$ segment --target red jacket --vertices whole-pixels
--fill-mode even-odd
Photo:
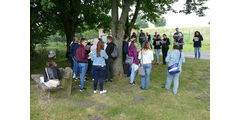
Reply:
[[[78,47],[76,51],[76,58],[77,62],[81,62],[86,63],[88,62],[88,55],[86,51],[85,52],[85,47],[82,45]]]

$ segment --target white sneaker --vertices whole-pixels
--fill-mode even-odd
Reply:
[[[107,92],[107,90],[102,90],[104,91],[100,91],[100,94],[103,94]]]
[[[96,94],[98,90],[94,90],[94,94]]]

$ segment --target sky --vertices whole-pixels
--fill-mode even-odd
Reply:
[[[204,12],[207,14],[203,17],[199,17],[194,13],[188,15],[177,13],[179,14],[171,13],[173,12],[169,12],[166,14],[162,16],[164,16],[166,20],[166,24],[165,28],[169,28],[184,27],[194,27],[209,26],[208,22],[210,22],[210,20],[211,0],[210,0],[204,4],[210,8]],[[179,2],[175,3],[173,6],[174,9],[179,10],[177,9],[182,9],[186,0],[179,0]],[[154,28],[154,25],[150,23],[149,22],[149,27],[152,28]]]

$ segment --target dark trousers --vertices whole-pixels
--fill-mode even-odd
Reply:
[[[130,77],[131,73],[131,65],[129,64],[127,64],[127,77]]]
[[[103,91],[103,83],[104,75],[106,70],[106,66],[93,66],[95,65],[92,66],[93,70],[93,74],[95,75],[94,84],[94,90],[97,90],[98,80],[100,84],[100,91]]]
[[[163,60],[163,64],[166,64],[165,58],[167,57],[168,49],[170,48],[162,48],[162,54]]]
[[[107,61],[106,59],[106,74],[105,78],[109,80],[112,79],[113,79],[113,71],[114,73],[113,68],[113,60],[112,59],[108,59]],[[109,75],[110,72],[110,77]]]

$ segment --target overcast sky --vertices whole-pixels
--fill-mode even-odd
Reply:
[[[192,27],[209,26],[208,23],[209,21],[210,23],[210,18],[211,0],[205,3],[207,7],[208,5],[209,9],[205,11],[206,16],[202,17],[198,17],[195,13],[189,15],[181,14],[175,14],[171,12],[169,12],[165,15],[163,15],[165,18],[167,22],[166,26],[164,27],[168,28],[185,27]],[[173,6],[174,9],[182,9],[186,0],[179,0],[179,2],[175,3]],[[150,23],[149,26],[150,28],[154,27],[154,25]]]

